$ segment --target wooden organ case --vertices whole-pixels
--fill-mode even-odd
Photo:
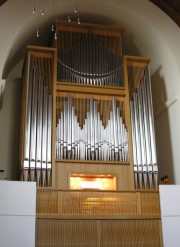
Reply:
[[[68,246],[85,246],[86,242],[90,246],[122,246],[123,242],[130,246],[140,246],[141,241],[149,246],[161,246],[160,214],[158,192],[158,171],[156,157],[150,81],[148,67],[149,59],[144,57],[122,56],[121,30],[107,26],[83,23],[79,25],[75,23],[56,22],[57,40],[53,43],[54,48],[34,47],[28,46],[23,78],[22,111],[20,149],[21,179],[25,181],[37,181],[37,229],[36,246]],[[84,238],[80,237],[83,230]],[[126,240],[122,236],[126,235]],[[118,241],[119,245],[114,245]]]

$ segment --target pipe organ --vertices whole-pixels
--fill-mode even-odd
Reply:
[[[101,36],[93,32],[87,32],[83,33],[79,32],[60,31],[58,34],[58,81],[66,81],[74,83],[87,84],[93,85],[114,86],[123,86],[123,68],[122,57],[120,53],[120,46],[119,37],[113,37],[105,35]]]
[[[140,189],[145,188],[145,189],[150,188],[150,189],[158,187],[158,172],[155,141],[153,113],[152,100],[150,77],[149,71],[148,64],[143,64],[140,58],[138,62],[134,62],[132,58],[128,66],[128,78],[129,86],[130,102],[131,124],[132,134],[133,156],[134,169],[135,181],[135,187]]]
[[[105,98],[94,96],[81,95],[79,100],[79,96],[68,94],[57,98],[57,112],[58,118],[57,116],[56,138],[56,158],[59,159],[88,160],[115,161],[128,162],[128,149],[127,130],[123,118],[124,106],[123,101],[118,101],[114,96]]]
[[[53,48],[33,47],[28,47],[27,57],[24,69],[23,83],[22,106],[21,136],[20,149],[21,179],[27,181],[37,181],[37,186],[44,187],[63,188],[68,189],[69,173],[95,174],[96,172],[108,174],[111,168],[117,170],[117,189],[150,189],[157,188],[157,165],[155,145],[151,90],[148,68],[149,58],[126,56],[122,55],[121,35],[123,30],[92,24],[81,24],[62,22],[57,22],[56,28],[58,38]],[[59,185],[60,181],[64,181],[64,185]]]
[[[131,113],[132,136],[133,144],[133,157],[134,163],[135,183],[136,187],[141,188],[148,188],[148,180],[150,188],[153,188],[153,179],[157,189],[157,162],[155,145],[154,128],[152,110],[151,92],[151,88],[149,78],[148,66],[147,68],[146,66],[143,77],[140,79],[140,83],[138,87],[134,91],[131,97],[130,105]]]
[[[21,164],[23,169],[21,175],[22,179],[26,181],[37,181],[38,186],[50,186],[51,182],[52,158],[52,112],[52,90],[53,70],[52,72],[53,64],[52,55],[39,52],[38,54],[32,51],[29,51],[27,62],[25,70],[26,77],[24,81],[23,88],[23,103],[22,107],[23,111],[22,128],[22,138],[20,150],[21,154]]]
[[[148,66],[150,59],[145,57],[129,56],[123,56],[121,40],[122,30],[115,28],[93,24],[65,22],[56,23],[56,31],[58,39],[52,42],[52,47],[42,47],[28,46],[26,59],[24,64],[22,88],[22,105],[19,158],[21,181],[37,181],[37,193],[36,246],[100,246],[113,245],[140,246],[142,245],[162,247],[160,220],[159,196],[157,191],[158,183],[158,172],[155,143],[151,88]]]

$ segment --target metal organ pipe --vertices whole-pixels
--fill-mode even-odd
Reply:
[[[52,159],[51,155],[52,135],[52,96],[50,92],[52,90],[48,87],[53,83],[46,78],[51,78],[51,74],[46,75],[52,68],[52,63],[49,58],[36,57],[32,55],[28,55],[28,69],[27,74],[28,74],[26,90],[27,99],[26,112],[25,128],[24,145],[24,154],[22,168],[22,175],[24,181],[36,181],[38,186],[51,186],[51,179]]]
[[[64,91],[56,95],[56,159],[81,160],[90,160],[120,162],[129,162],[128,139],[128,131],[126,126],[124,112],[125,106],[124,96],[120,97],[110,96],[105,97],[83,93],[65,93]],[[28,76],[26,92],[27,96],[24,145],[23,170],[23,179],[26,181],[37,181],[37,186],[51,186],[52,152],[52,59],[48,58],[29,55],[27,71]],[[69,31],[63,31],[61,34],[63,44],[58,51],[58,80],[60,81],[91,85],[106,86],[124,86],[124,81],[122,57],[119,55],[117,37],[99,36],[94,33],[77,33]],[[144,189],[151,188],[157,188],[157,172],[158,172],[155,146],[154,127],[152,108],[152,101],[151,88],[148,67],[144,68],[144,75],[140,80],[139,87],[133,91],[130,103],[134,166],[135,182],[136,188]]]
[[[140,79],[140,83],[138,88],[133,92],[130,103],[131,117],[132,132],[133,150],[134,166],[135,182],[136,188],[144,189],[151,188],[149,189],[156,188],[156,190],[158,185],[157,176],[158,169],[157,167],[157,163],[155,143],[154,126],[153,114],[152,101],[151,88],[149,76],[148,65],[144,70],[144,76]]]
[[[30,150],[30,135],[31,117],[31,107],[32,89],[32,75],[33,75],[32,71],[33,69],[31,65],[30,55],[29,54],[27,62],[28,66],[27,73],[29,76],[27,80],[26,95],[27,99],[26,108],[26,116],[25,123],[26,121],[25,132],[25,141],[26,145],[24,145],[24,158],[22,168],[23,166],[23,176],[22,176],[26,182],[29,178],[29,168]]]
[[[41,173],[41,151],[38,150],[42,150],[42,127],[43,105],[43,78],[39,78],[38,83],[38,104],[37,121],[37,147],[38,147],[36,151],[36,169],[37,185],[40,185]]]
[[[109,113],[109,118],[107,122],[106,126],[103,125],[99,110],[104,101],[98,101],[90,97],[85,101],[89,102],[89,107],[87,107],[86,112],[78,110],[79,104],[79,99],[73,98],[73,101],[71,94],[68,94],[66,98],[62,97],[64,99],[63,106],[59,115],[59,119],[57,121],[56,131],[57,135],[56,148],[56,158],[59,159],[63,158],[64,159],[96,160],[119,161],[128,162],[128,150],[127,131],[122,119],[122,116],[120,116],[120,109],[114,96],[111,101],[112,108]],[[60,130],[63,129],[63,136],[59,137]],[[60,137],[63,148],[60,147],[59,142]],[[83,124],[79,122],[81,118],[83,119]],[[66,150],[69,145],[68,154],[67,154]],[[73,106],[72,102],[75,102]],[[68,141],[66,140],[68,135]],[[122,151],[123,155],[120,155]],[[83,116],[80,115],[84,114]]]
[[[75,35],[81,35],[68,32],[61,32],[61,37],[67,43],[65,47],[58,49],[58,71],[59,69],[58,80],[61,81],[66,81],[74,83],[87,84],[91,85],[114,86],[124,86],[123,77],[123,68],[122,57],[118,54],[118,50],[119,44],[114,38],[113,42],[108,42],[108,36],[104,37],[107,43],[107,47],[103,44],[99,36],[92,32],[87,33],[83,34],[77,43]],[[116,47],[113,52],[108,49],[111,44],[111,49],[112,51],[112,47]],[[68,46],[69,42],[67,41],[72,38],[72,44]]]
[[[48,187],[51,186],[51,178],[52,162],[52,95],[49,95],[48,100],[48,124],[47,133],[48,131],[47,138],[47,173],[46,184]]]

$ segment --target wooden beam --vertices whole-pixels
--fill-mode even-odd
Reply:
[[[151,2],[161,9],[164,12],[180,27],[180,4],[179,0],[163,0],[165,1],[159,0],[148,0]]]
[[[0,6],[1,6],[6,2],[8,1],[6,0],[0,0]]]
[[[57,31],[64,31],[75,32],[86,33],[90,31],[102,36],[105,36],[120,37],[123,31],[123,29],[117,28],[113,28],[110,26],[105,25],[101,25],[85,23],[81,23],[81,25],[79,25],[75,22],[72,22],[70,23],[66,21],[57,21],[56,26]]]

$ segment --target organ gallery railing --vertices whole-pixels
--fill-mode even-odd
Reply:
[[[56,246],[60,246],[64,247],[69,246],[89,246],[93,247],[108,246],[116,246],[137,247],[141,246],[156,247],[163,247],[161,229],[160,224],[161,224],[159,219],[147,219],[141,220],[137,219],[129,220],[106,219],[98,220],[93,219],[89,220],[73,220],[57,219],[57,220],[45,218],[43,219],[37,219],[36,226],[36,247],[49,246],[49,247]]]
[[[67,191],[49,190],[39,189],[37,192],[37,216],[46,215],[57,216],[70,215],[74,216],[83,215],[112,215],[132,217],[143,216],[141,217],[149,216],[160,217],[159,193],[155,191],[154,192],[142,191],[83,191],[71,190]]]

